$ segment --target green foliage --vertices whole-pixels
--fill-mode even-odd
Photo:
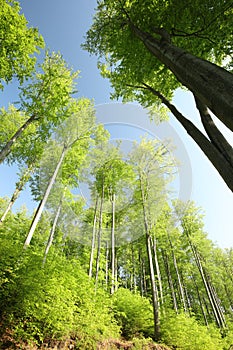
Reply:
[[[36,28],[31,28],[27,26],[27,21],[22,13],[20,15],[20,6],[17,1],[9,0],[0,0],[0,39],[1,43],[0,50],[0,89],[3,89],[3,82],[9,83],[15,75],[22,84],[24,79],[31,75],[31,74],[34,69],[36,58],[34,54],[39,52],[39,49],[44,47],[44,42],[42,37]]]
[[[67,259],[65,255],[57,252],[58,246],[50,251],[44,268],[42,267],[43,251],[41,243],[33,245],[25,251],[22,247],[23,237],[28,228],[29,220],[23,212],[8,221],[5,230],[2,225],[0,243],[1,250],[0,261],[1,272],[0,279],[0,290],[2,333],[9,327],[13,333],[13,339],[26,342],[30,341],[40,344],[46,339],[50,338],[59,339],[70,336],[77,337],[77,342],[84,348],[95,348],[94,344],[99,340],[108,337],[118,336],[119,328],[113,318],[113,314],[110,310],[111,306],[111,301],[104,291],[99,291],[95,294],[93,285],[89,280],[76,258]],[[19,219],[21,224],[16,226],[16,219]],[[49,225],[44,220],[43,225]]]
[[[162,317],[161,321],[161,325],[162,341],[169,345],[181,350],[211,350],[222,349],[222,342],[221,335],[218,329],[211,325],[208,328],[199,324],[194,317],[190,317],[183,313],[177,315],[173,312],[166,311],[166,314]]]
[[[122,335],[127,339],[132,338],[140,334],[147,336],[153,336],[153,312],[152,307],[148,299],[142,297],[136,293],[134,294],[127,289],[121,288],[114,294],[113,300],[115,312],[115,316],[118,322],[121,326]]]

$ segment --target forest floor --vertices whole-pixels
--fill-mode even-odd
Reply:
[[[0,349],[4,349],[13,350],[17,349],[26,350],[71,350],[94,350],[93,345],[79,346],[77,346],[75,340],[71,339],[64,341],[49,340],[40,346],[26,344],[22,342],[17,343],[12,339],[8,338],[7,340],[4,336],[5,339],[0,339]],[[95,350],[156,350],[171,350],[171,348],[161,344],[156,344],[152,342],[143,341],[143,339],[133,341],[129,341],[117,339],[108,339],[97,344]]]

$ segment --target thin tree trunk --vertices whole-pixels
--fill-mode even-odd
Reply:
[[[112,199],[112,218],[111,237],[111,294],[114,294],[115,288],[115,195],[113,192]]]
[[[199,98],[194,95],[196,105],[200,115],[202,123],[208,136],[210,140],[223,155],[228,161],[233,168],[233,149],[231,145],[228,142],[220,131],[216,126],[213,120],[208,111],[207,107],[201,102]]]
[[[196,289],[199,302],[201,310],[205,323],[205,324],[208,328],[208,322],[205,311],[202,300],[200,294],[198,286],[195,278],[193,274],[192,279],[194,282],[195,287]]]
[[[95,285],[95,289],[97,289],[98,281],[99,268],[100,260],[101,247],[102,229],[103,210],[104,192],[104,182],[102,185],[102,191],[100,204],[99,215],[99,223],[97,239],[98,240],[97,247],[96,267]]]
[[[178,313],[178,308],[176,296],[171,273],[170,265],[167,254],[166,252],[162,251],[163,258],[168,281],[170,291],[174,309],[176,312],[177,315]]]
[[[63,196],[62,194],[62,197],[60,201],[59,205],[57,209],[56,214],[54,218],[52,228],[51,228],[49,237],[47,243],[46,248],[44,254],[43,262],[42,266],[44,266],[46,261],[49,250],[52,244],[55,232],[55,231],[60,214],[62,206]]]
[[[198,268],[201,275],[202,280],[208,297],[211,307],[213,313],[216,321],[217,326],[220,328],[224,328],[225,326],[225,325],[222,321],[220,315],[219,317],[219,312],[216,306],[215,300],[214,299],[204,272],[202,264],[198,253],[196,249],[192,243],[188,235],[187,234],[188,237],[190,246],[193,252],[196,263]]]
[[[106,248],[105,263],[105,278],[106,292],[108,289],[109,282],[108,284],[109,275],[108,277],[109,271],[109,250],[108,241],[106,241]]]
[[[152,242],[152,239],[151,241],[152,245],[154,254],[154,258],[156,273],[159,289],[160,297],[161,306],[162,305],[164,301],[163,298],[163,291],[161,275],[160,270],[158,259],[157,252],[157,244],[155,236]]]
[[[191,136],[219,173],[229,188],[233,191],[233,169],[225,158],[215,146],[211,142],[206,136],[202,134],[198,128],[189,120],[184,117],[176,108],[176,107],[169,102],[165,97],[155,90],[146,84],[143,84],[146,88],[152,92],[155,96],[159,97],[162,102],[167,106],[176,118],[182,125],[190,136]]]
[[[33,123],[37,116],[33,115],[21,126],[11,138],[2,149],[0,152],[0,163],[2,163],[11,151],[11,149],[13,145],[19,138],[27,127],[32,123]]]
[[[7,206],[7,207],[1,217],[0,222],[1,223],[4,221],[7,215],[11,209],[14,204],[16,200],[19,196],[25,185],[29,179],[31,175],[33,167],[31,166],[29,166],[24,172],[19,180],[16,184],[16,187],[14,192]]]
[[[65,156],[67,149],[68,148],[64,146],[58,162],[55,169],[53,174],[48,184],[43,197],[38,206],[33,219],[26,239],[24,244],[24,248],[25,248],[30,244],[31,240],[36,228],[39,221],[44,208],[52,188],[54,184],[59,170],[61,166]]]
[[[171,241],[169,233],[167,231],[167,235],[168,239],[172,254],[173,262],[176,273],[178,284],[179,292],[180,290],[181,301],[183,305],[184,312],[187,313],[187,307],[185,298],[185,294],[181,279],[181,278],[178,267],[176,257],[174,252],[173,245]]]
[[[233,131],[233,105],[232,101],[233,91],[233,77],[231,73],[220,67],[210,62],[192,55],[173,45],[160,33],[162,37],[162,41],[155,38],[150,34],[142,31],[131,22],[129,24],[135,34],[144,44],[149,51],[170,70],[173,72],[177,79],[200,99],[228,128]]]
[[[160,328],[159,311],[158,298],[155,281],[154,267],[153,262],[151,244],[151,238],[149,230],[149,227],[147,219],[147,215],[145,206],[145,202],[144,193],[143,189],[141,176],[139,176],[140,185],[140,189],[142,198],[142,205],[144,221],[144,225],[146,234],[146,242],[147,254],[149,265],[150,280],[151,284],[152,302],[153,306],[154,324],[154,340],[157,341],[160,339]]]
[[[93,263],[94,257],[95,244],[96,234],[96,229],[97,215],[98,201],[98,197],[97,195],[96,200],[94,214],[93,224],[92,237],[91,249],[89,265],[89,278],[93,277],[92,276]]]

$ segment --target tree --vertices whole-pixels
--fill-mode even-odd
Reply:
[[[136,1],[118,1],[104,0],[99,2],[93,24],[87,33],[86,42],[84,46],[89,52],[97,54],[104,60],[99,63],[103,75],[109,78],[115,91],[113,97],[122,97],[124,101],[136,100],[145,106],[153,107],[159,104],[158,96],[152,95],[150,89],[141,89],[144,83],[169,101],[175,89],[182,85],[189,89],[194,95],[205,129],[208,127],[208,134],[214,146],[213,153],[227,158],[225,164],[230,170],[227,177],[232,179],[232,163],[228,161],[232,158],[232,148],[227,145],[220,149],[216,145],[222,143],[222,139],[206,112],[208,107],[227,127],[233,130],[232,113],[233,109],[232,102],[233,79],[231,73],[216,64],[224,65],[223,58],[231,62],[224,67],[230,70],[232,65],[231,56],[232,26],[232,4],[221,0],[214,2],[197,0],[188,2],[185,6],[177,1]],[[217,30],[221,26],[221,31]],[[232,189],[232,185],[227,185]]]
[[[45,177],[44,188],[44,194],[43,194],[32,221],[25,243],[25,248],[29,245],[33,235],[46,203],[60,171],[62,169],[62,175],[61,185],[65,185],[67,183],[71,185],[73,182],[77,181],[80,165],[85,157],[92,142],[91,134],[92,136],[94,134],[96,129],[94,111],[92,103],[87,99],[83,99],[77,100],[73,99],[70,104],[69,114],[72,116],[67,120],[57,129],[46,150],[44,162],[44,169],[42,169]],[[38,173],[36,178],[43,182],[42,171],[39,177]],[[50,159],[55,155],[55,159]]]
[[[34,127],[32,134],[29,132],[31,142],[40,140],[45,141],[51,134],[54,127],[69,117],[71,96],[74,92],[75,85],[74,81],[79,72],[74,72],[70,69],[65,61],[60,54],[52,53],[51,55],[47,52],[44,62],[38,68],[38,72],[34,73],[29,83],[21,88],[20,99],[20,111],[11,106],[8,113],[4,108],[1,112],[5,120],[5,129],[3,133],[4,137],[1,137],[2,148],[0,152],[0,162],[3,162],[11,152],[14,146],[16,152],[19,148],[18,157],[22,156],[28,148],[25,145],[23,136],[29,127]],[[15,126],[10,123],[8,127],[7,118],[11,118],[12,114],[16,122]]]
[[[154,317],[154,340],[160,340],[160,322],[159,311],[158,288],[155,279],[155,268],[158,273],[158,267],[157,254],[154,255],[156,262],[154,267],[152,251],[152,232],[160,211],[164,205],[167,180],[165,174],[171,172],[171,163],[168,152],[164,146],[159,144],[158,140],[153,140],[147,141],[143,139],[139,145],[132,151],[131,158],[131,162],[136,173],[138,181],[138,185],[136,189],[136,199],[138,203],[144,224],[144,229],[146,238],[147,256],[149,268],[151,293]]]
[[[27,22],[23,14],[20,14],[20,7],[19,2],[10,0],[0,0],[0,38],[1,42],[0,53],[0,89],[3,89],[5,83],[9,83],[16,76],[21,84],[33,72],[36,60],[35,53],[39,53],[39,49],[44,47],[44,40],[36,28],[28,27]]]

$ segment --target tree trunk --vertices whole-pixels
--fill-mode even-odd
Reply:
[[[181,301],[183,305],[184,312],[187,313],[187,307],[185,298],[185,294],[179,271],[176,258],[173,247],[170,237],[169,233],[167,233],[167,235],[169,243],[171,249],[173,262],[176,273],[178,284],[179,292],[180,290]]]
[[[208,136],[210,140],[230,164],[233,168],[233,149],[231,145],[228,142],[220,131],[216,126],[213,120],[208,111],[207,107],[195,96],[194,96],[197,108],[199,111],[202,123]]]
[[[170,291],[174,309],[176,312],[177,315],[178,313],[178,308],[176,296],[171,273],[170,264],[168,258],[168,256],[166,252],[162,251],[163,258],[168,281]]]
[[[108,241],[106,241],[106,247],[105,262],[105,281],[106,291],[108,290],[109,280],[109,250]]]
[[[13,193],[11,198],[0,220],[0,224],[4,221],[8,213],[11,209],[16,200],[19,196],[25,185],[29,179],[31,175],[33,167],[31,166],[29,166],[24,172],[20,179],[16,184],[16,187],[14,193]]]
[[[43,197],[38,206],[31,224],[28,235],[24,244],[24,248],[25,248],[30,244],[31,240],[36,228],[39,221],[44,208],[52,188],[54,184],[59,170],[61,166],[65,156],[67,149],[68,148],[64,146],[59,160],[57,164],[53,174],[48,184]]]
[[[112,199],[112,218],[111,237],[111,294],[113,294],[115,290],[115,195],[113,192]]]
[[[91,249],[89,265],[89,278],[93,277],[92,276],[93,263],[94,257],[95,244],[96,234],[96,228],[97,216],[98,200],[98,196],[97,196],[95,205],[94,216],[93,223],[92,238]]]
[[[103,210],[104,192],[104,182],[102,185],[102,191],[100,204],[99,215],[99,221],[98,234],[97,238],[98,240],[97,251],[96,264],[96,268],[95,285],[95,289],[97,289],[98,282],[99,266],[100,260],[101,246],[102,228]]]
[[[158,283],[160,298],[159,303],[160,305],[160,301],[162,306],[163,302],[163,291],[161,275],[160,270],[158,259],[157,252],[157,244],[155,236],[152,242],[152,239],[151,242],[153,249],[154,254],[154,258],[156,273]]]
[[[233,91],[233,77],[231,73],[220,67],[210,62],[192,55],[173,45],[167,40],[159,40],[155,38],[150,34],[142,31],[131,23],[129,23],[134,33],[144,44],[147,49],[170,70],[173,72],[177,79],[200,99],[228,128],[233,131],[233,105],[232,101]]]
[[[197,292],[197,295],[199,302],[201,310],[205,323],[205,324],[208,328],[208,322],[207,318],[203,304],[200,294],[198,285],[197,284],[196,280],[194,276],[193,274],[192,279],[194,282],[195,287]]]
[[[59,205],[57,209],[56,214],[54,218],[52,227],[50,231],[49,239],[48,239],[44,255],[43,262],[42,266],[44,266],[46,261],[49,250],[52,244],[55,232],[55,231],[60,214],[62,206],[63,196],[62,194],[62,197],[60,201]]]
[[[146,211],[145,204],[144,192],[142,183],[142,179],[140,175],[139,174],[140,188],[142,199],[142,207],[143,211],[144,225],[146,236],[146,242],[147,254],[149,266],[150,280],[151,284],[152,302],[153,307],[154,323],[154,340],[159,342],[160,338],[160,328],[159,311],[158,298],[155,281],[154,267],[153,262],[151,244],[151,236],[150,234]]]
[[[187,132],[193,139],[204,153],[219,173],[229,188],[233,191],[233,169],[229,163],[215,146],[208,140],[206,136],[202,134],[198,128],[189,120],[184,117],[176,108],[176,107],[169,102],[165,97],[155,90],[146,84],[142,84],[156,96],[160,98],[163,103],[167,106],[179,122],[180,122]]]
[[[24,131],[36,118],[36,117],[37,116],[33,115],[20,127],[7,143],[2,149],[0,152],[0,163],[2,163],[11,151],[11,148],[16,141],[17,141]]]

